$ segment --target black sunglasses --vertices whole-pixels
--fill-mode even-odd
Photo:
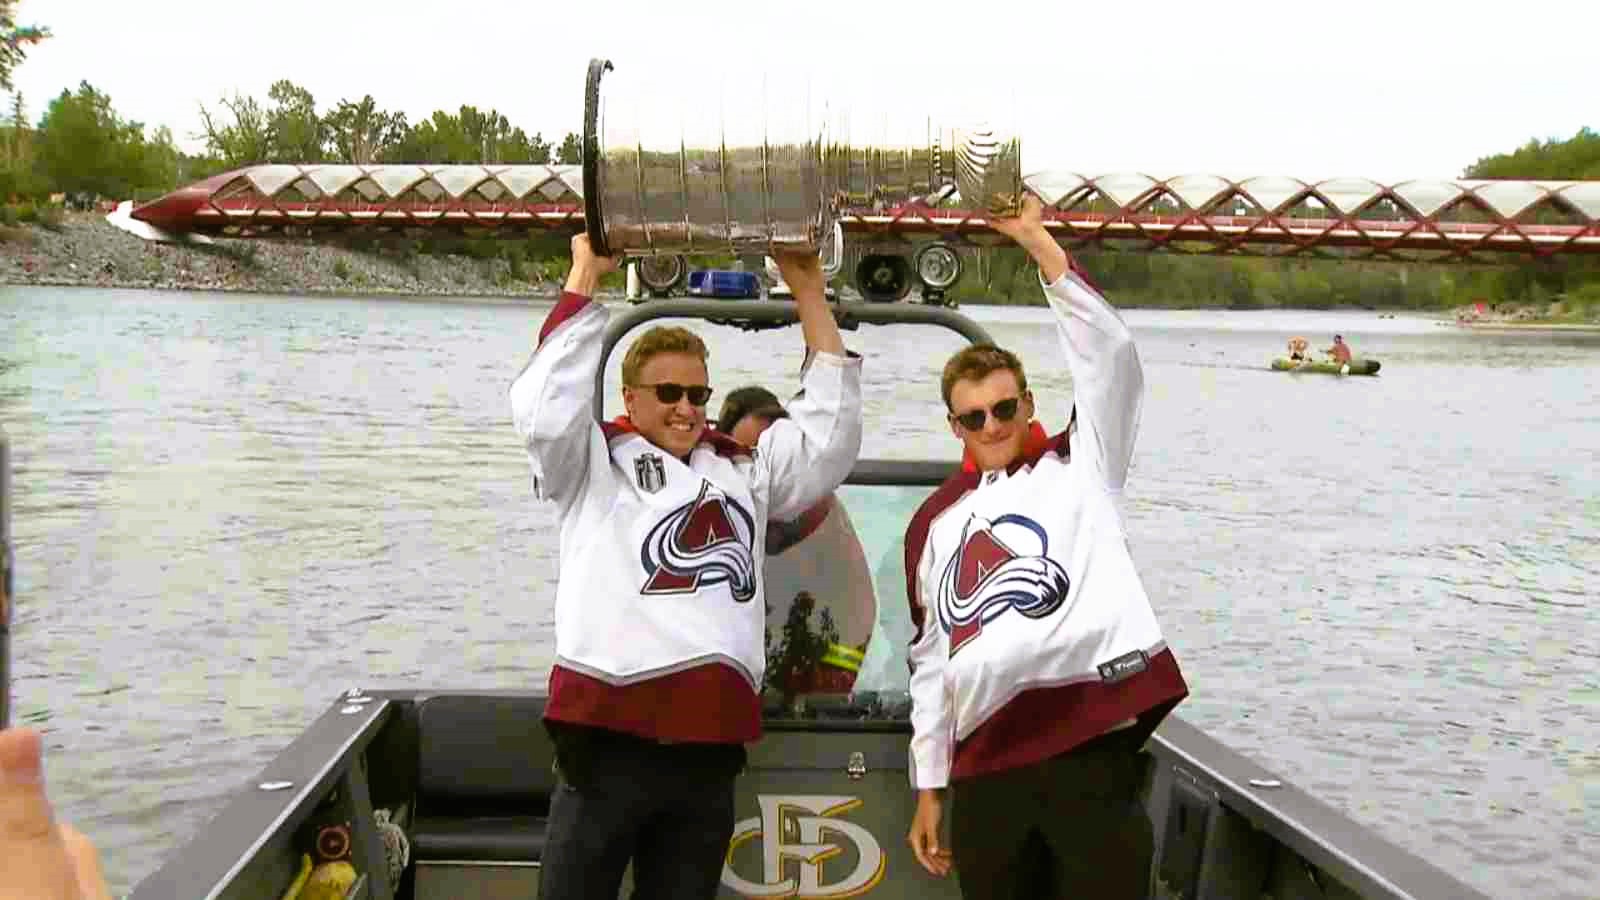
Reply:
[[[984,426],[988,415],[991,411],[998,422],[1009,422],[1017,415],[1021,401],[1021,397],[1012,397],[994,404],[988,412],[981,408],[958,414],[952,414],[951,418],[968,431],[980,431]]]
[[[691,406],[704,407],[712,395],[714,389],[704,385],[682,385],[674,383],[659,383],[651,385],[638,385],[637,389],[651,389],[660,403],[674,405],[687,394]]]

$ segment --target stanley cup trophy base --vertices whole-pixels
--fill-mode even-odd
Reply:
[[[648,225],[640,224],[612,225],[602,229],[601,243],[596,245],[594,230],[588,230],[592,244],[598,252],[603,247],[615,253],[638,256],[666,254],[696,254],[771,255],[775,252],[794,251],[821,251],[822,243],[817,236],[823,233],[816,225],[807,225],[802,231],[785,235],[773,235],[764,230],[738,229],[708,225],[676,223],[653,223]]]

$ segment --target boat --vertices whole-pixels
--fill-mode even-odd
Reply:
[[[1284,357],[1279,357],[1272,360],[1271,369],[1277,371],[1300,372],[1340,375],[1376,375],[1381,367],[1381,361],[1371,358],[1351,359],[1347,366],[1331,361],[1323,360],[1294,361]]]
[[[336,882],[345,896],[386,900],[537,897],[553,777],[553,747],[540,721],[547,695],[538,690],[481,690],[411,685],[344,690],[304,731],[235,792],[218,814],[133,889],[129,900],[293,900],[295,884]],[[874,573],[880,621],[851,692],[764,695],[764,737],[750,748],[748,769],[738,781],[738,817],[717,897],[863,897],[897,900],[959,898],[957,879],[930,877],[914,859],[906,841],[915,802],[908,775],[909,711],[904,640],[890,638],[893,611],[908,618],[899,542],[910,513],[959,465],[955,460],[862,459],[835,496],[847,507]],[[1246,757],[1174,713],[1146,745],[1143,801],[1154,823],[1156,850],[1150,873],[1151,896],[1163,898],[1330,898],[1484,898],[1455,875],[1383,838],[1262,762]],[[595,379],[603,387],[607,361],[627,333],[653,319],[690,317],[746,329],[793,327],[795,305],[775,300],[690,300],[625,306],[609,324]],[[954,309],[917,304],[845,303],[836,307],[841,326],[944,327],[975,343],[991,340],[984,328]],[[596,396],[594,416],[603,417],[603,391]]]

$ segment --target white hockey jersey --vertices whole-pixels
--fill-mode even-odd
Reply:
[[[844,481],[856,461],[861,441],[860,359],[815,352],[802,374],[803,394],[789,406],[790,417],[765,430],[753,451],[709,429],[686,459],[676,458],[647,441],[623,419],[602,425],[593,419],[594,386],[608,310],[584,296],[565,292],[541,329],[538,347],[509,392],[514,424],[527,449],[536,497],[556,503],[560,519],[560,574],[556,596],[556,659],[551,674],[547,718],[673,742],[748,742],[760,736],[759,690],[765,665],[762,570],[766,521],[798,516]]]
[[[918,633],[910,649],[913,737],[910,748],[912,785],[919,789],[944,787],[951,780],[1024,766],[1063,753],[1133,718],[1148,731],[1188,693],[1174,654],[1168,649],[1128,549],[1118,502],[1127,475],[1142,408],[1143,374],[1131,334],[1117,313],[1076,267],[1044,287],[1074,382],[1075,404],[1069,428],[1049,439],[1030,441],[1028,453],[1006,470],[958,472],[925,501],[906,532],[907,594]]]

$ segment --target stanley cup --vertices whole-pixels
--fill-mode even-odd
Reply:
[[[916,203],[959,208],[981,217],[1016,213],[1023,190],[1019,141],[987,126],[939,131],[927,120],[910,135],[906,127],[879,140],[852,140],[851,128],[870,135],[879,116],[851,117],[839,108],[814,116],[810,96],[777,96],[752,88],[735,103],[680,98],[631,96],[607,60],[590,62],[585,92],[583,176],[586,228],[596,250],[608,255],[699,254],[771,255],[784,249],[823,252],[843,212],[885,212]]]
[[[1023,189],[1020,156],[1020,140],[1015,137],[998,134],[990,125],[980,125],[968,130],[956,132],[954,142],[954,179],[960,199],[960,206],[995,217],[1009,217],[1017,215],[1021,209]]]

